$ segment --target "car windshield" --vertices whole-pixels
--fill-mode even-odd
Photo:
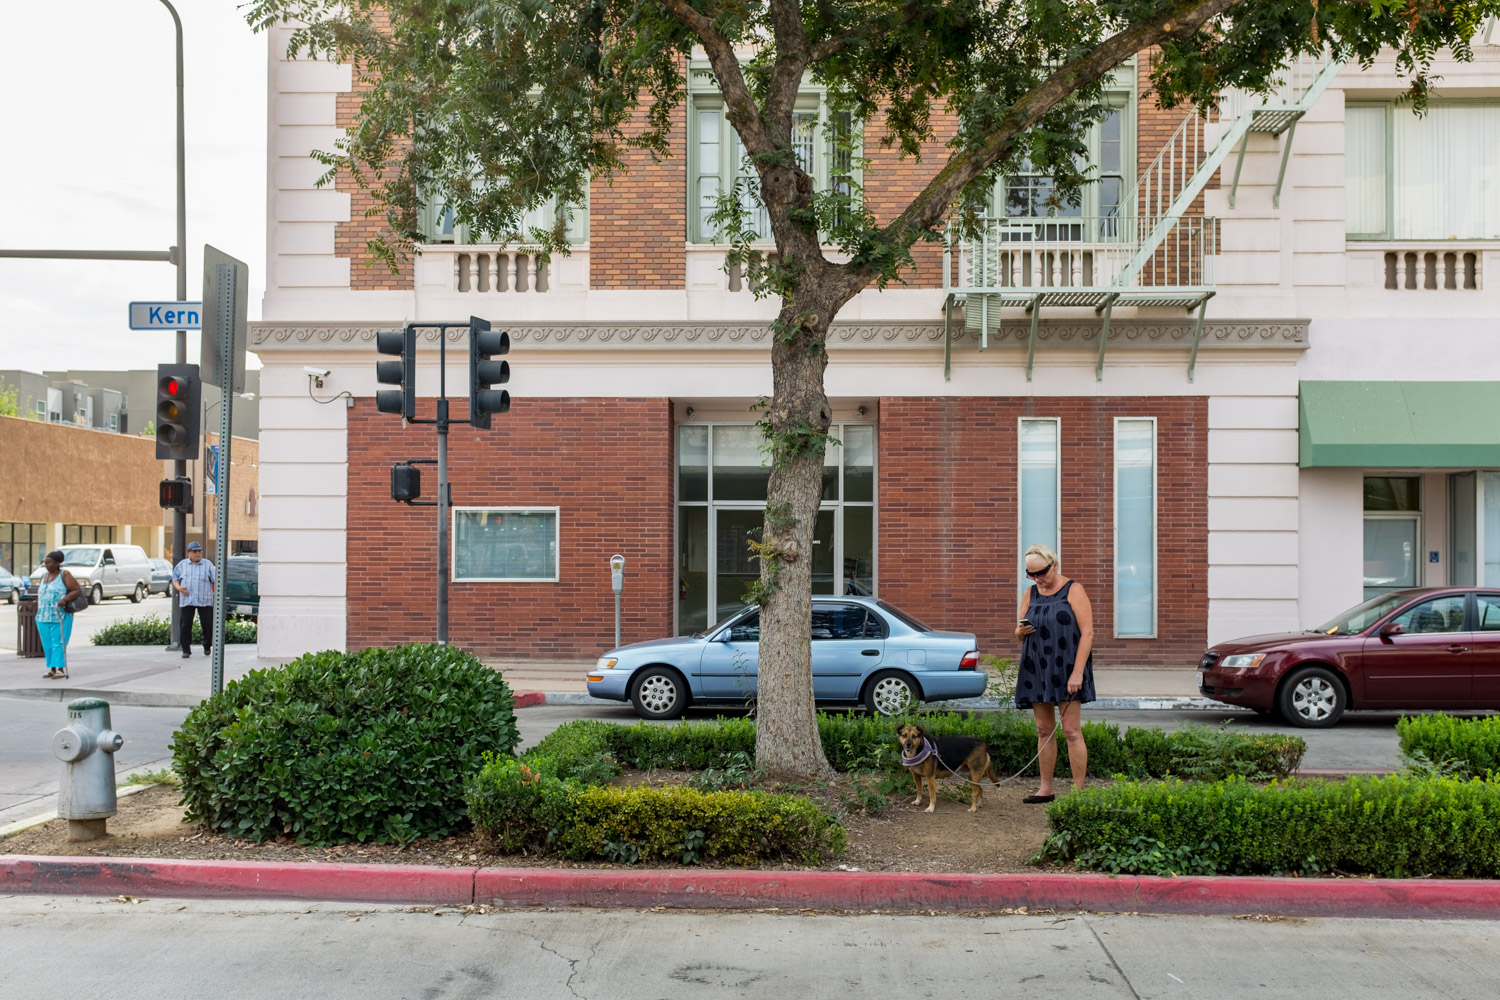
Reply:
[[[892,616],[914,630],[922,633],[933,631],[930,627],[890,604],[884,601],[877,601],[878,606]]]
[[[92,567],[97,561],[99,553],[98,548],[64,548],[63,553],[63,566],[77,566]]]
[[[1382,595],[1369,599],[1323,624],[1313,631],[1330,635],[1352,635],[1362,632],[1409,599],[1409,595]]]

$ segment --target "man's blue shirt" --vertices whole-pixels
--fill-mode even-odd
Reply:
[[[172,578],[187,589],[187,595],[179,595],[180,605],[184,607],[195,606],[211,606],[213,602],[213,586],[216,581],[215,571],[211,562],[205,558],[199,560],[196,564],[189,558],[185,558],[176,565]]]

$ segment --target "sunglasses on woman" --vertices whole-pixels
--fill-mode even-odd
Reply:
[[[1026,576],[1033,579],[1039,579],[1047,575],[1051,570],[1055,564],[1050,562],[1045,568],[1036,571],[1026,570]]]

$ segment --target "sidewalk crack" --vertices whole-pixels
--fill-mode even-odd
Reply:
[[[1134,1000],[1140,1000],[1140,996],[1124,971],[1114,957],[1097,930],[1089,920],[1087,914],[1080,914],[1080,920],[1088,928],[1111,965],[1120,976]]]

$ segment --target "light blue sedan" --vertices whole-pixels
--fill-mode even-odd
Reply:
[[[854,597],[813,597],[810,633],[814,695],[819,703],[863,704],[871,713],[895,715],[916,702],[981,696],[986,690],[988,676],[980,670],[975,634],[934,630],[882,600]],[[706,632],[628,645],[605,653],[588,676],[588,692],[595,697],[633,703],[639,717],[652,720],[678,718],[690,704],[743,704],[756,694],[760,611],[752,606]]]

